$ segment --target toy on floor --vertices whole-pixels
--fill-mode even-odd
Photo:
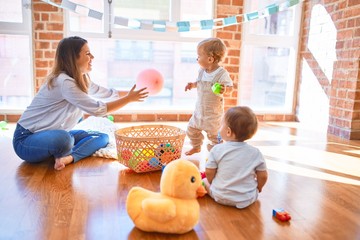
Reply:
[[[108,115],[107,118],[112,122],[114,122],[114,116],[110,115]]]
[[[0,121],[0,130],[8,130],[7,126],[7,122],[5,121]]]
[[[279,220],[284,222],[287,221],[291,220],[291,218],[290,214],[285,211],[283,211],[285,210],[281,208],[279,209],[273,209],[273,217],[277,218]]]
[[[146,91],[149,92],[149,96],[154,95],[155,95],[161,91],[163,87],[164,83],[164,79],[161,73],[158,71],[154,69],[145,69],[138,74],[136,81],[136,85],[138,89],[140,89],[146,87]]]
[[[206,195],[206,191],[202,184],[200,173],[195,164],[187,160],[179,159],[168,163],[163,170],[160,182],[160,192],[155,192],[139,187],[133,187],[129,192],[126,203],[127,212],[137,228],[147,232],[155,232],[179,234],[185,233],[191,231],[198,222],[200,211],[200,207],[196,197]]]

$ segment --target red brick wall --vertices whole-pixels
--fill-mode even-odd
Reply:
[[[62,9],[43,2],[39,0],[32,0],[33,20],[33,38],[34,60],[34,66],[35,90],[37,91],[45,79],[53,63],[58,42],[64,37],[64,23],[63,25],[64,18]],[[61,3],[61,0],[56,2]]]
[[[329,118],[328,133],[348,139],[360,139],[360,85],[359,80],[360,72],[359,70],[360,66],[359,62],[360,56],[360,1],[356,0],[346,0],[342,1],[336,0],[320,0],[316,1],[305,1],[304,8],[303,33],[301,37],[302,44],[301,47],[301,61],[306,61],[315,75],[318,82],[329,99]],[[336,29],[336,46],[335,44],[336,59],[333,65],[333,71],[331,79],[326,79],[319,64],[308,47],[310,38],[316,41],[316,33],[310,31],[310,21],[317,16],[312,16],[312,10],[316,7],[320,7],[319,4],[324,8],[330,17],[332,22]],[[307,77],[303,71],[300,72],[300,82]],[[319,21],[317,26],[312,27],[321,29],[323,22]]]
[[[239,25],[235,25],[219,29],[214,32],[215,36],[223,40],[227,47],[227,56],[223,63],[223,65],[229,73],[233,81],[234,85],[231,95],[225,95],[225,109],[226,109],[232,106],[236,106],[237,104],[238,87],[240,55],[241,39],[241,24]],[[240,14],[243,12],[243,2],[241,1],[222,0],[218,0],[216,5],[215,12],[215,18],[224,18]]]

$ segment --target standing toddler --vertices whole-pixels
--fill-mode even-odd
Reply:
[[[200,152],[204,137],[201,131],[205,131],[210,142],[208,145],[209,152],[214,145],[219,144],[218,133],[221,117],[224,111],[223,94],[227,91],[231,91],[233,84],[228,72],[224,68],[219,65],[225,56],[226,52],[226,47],[222,40],[215,38],[209,38],[202,41],[198,44],[197,51],[198,56],[197,60],[200,67],[198,76],[196,82],[190,82],[185,86],[185,91],[197,88],[197,100],[194,112],[188,124],[186,133],[190,140],[192,148],[184,154],[191,155]],[[221,89],[219,93],[214,93],[212,88],[215,83],[221,84]]]

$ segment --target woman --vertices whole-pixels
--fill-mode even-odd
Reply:
[[[75,36],[62,39],[57,47],[54,66],[46,81],[18,121],[14,134],[13,143],[14,150],[18,156],[27,162],[34,163],[44,161],[50,159],[55,159],[54,169],[61,170],[69,163],[78,161],[93,154],[97,150],[106,146],[109,140],[107,134],[96,132],[89,132],[81,130],[71,130],[79,121],[82,117],[84,112],[94,116],[103,116],[120,108],[131,102],[141,102],[148,96],[148,92],[145,92],[145,88],[135,91],[136,86],[135,84],[125,96],[120,96],[120,93],[114,89],[107,89],[96,84],[91,81],[88,74],[92,69],[92,60],[94,57],[91,53],[86,39]],[[95,99],[106,99],[111,101],[105,102]]]

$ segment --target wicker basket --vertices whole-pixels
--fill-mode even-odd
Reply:
[[[139,125],[141,126],[136,126],[119,129],[115,133],[117,152],[118,158],[121,163],[130,168],[136,172],[146,172],[160,170],[163,166],[172,161],[180,158],[185,137],[186,136],[185,131],[173,126],[161,125]]]

